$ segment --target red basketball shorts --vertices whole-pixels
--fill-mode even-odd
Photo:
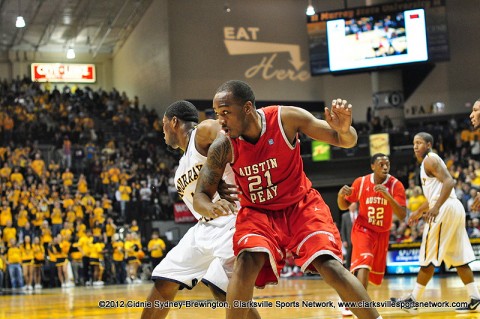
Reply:
[[[383,232],[376,232],[355,223],[352,229],[351,235],[352,245],[352,254],[350,271],[353,272],[361,268],[367,268],[370,270],[369,277],[369,282],[375,285],[379,285],[382,283],[385,271],[387,254],[389,242],[389,231]]]
[[[238,214],[236,224],[236,230],[233,240],[234,251],[237,256],[243,251],[264,252],[270,257],[261,270],[256,280],[256,287],[263,287],[267,284],[277,283],[281,270],[285,264],[286,250],[291,251],[295,259],[297,265],[301,266],[302,271],[317,272],[311,263],[316,258],[321,255],[329,255],[342,263],[342,244],[338,230],[334,223],[329,209],[318,192],[311,188],[300,202],[281,210],[271,210],[248,207],[242,207]]]

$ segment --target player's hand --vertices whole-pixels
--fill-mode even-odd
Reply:
[[[408,219],[408,222],[407,222],[409,226],[413,226],[417,224],[419,219],[423,216],[423,213],[417,210],[418,211],[412,211]]]
[[[425,221],[426,222],[430,224],[430,223],[435,222],[436,215],[437,217],[439,213],[439,209],[435,207],[434,207],[430,209],[426,212],[426,213],[424,217]]]
[[[217,191],[219,194],[221,198],[226,200],[229,202],[233,203],[238,200],[238,196],[239,192],[237,186],[233,184],[229,184],[227,183],[222,179],[219,184],[218,187]]]
[[[210,209],[209,210],[209,216],[205,216],[211,218],[216,218],[220,216],[224,216],[236,213],[237,211],[237,206],[234,204],[224,199],[221,199],[213,203]]]
[[[471,207],[471,210],[475,211],[479,210],[480,206],[480,192],[478,192]]]
[[[348,196],[352,194],[352,188],[347,185],[344,185],[340,190],[338,194],[342,196]]]
[[[387,188],[384,185],[380,184],[376,184],[374,187],[374,191],[379,193],[385,197],[388,196],[389,193]]]
[[[325,109],[325,118],[327,122],[331,128],[339,133],[347,133],[350,131],[350,127],[352,122],[352,105],[347,103],[347,101],[339,98],[332,101],[332,106],[330,111],[327,106]]]

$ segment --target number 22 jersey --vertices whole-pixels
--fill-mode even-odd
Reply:
[[[359,213],[356,222],[362,226],[377,232],[385,232],[390,230],[392,224],[393,212],[392,206],[388,202],[379,192],[374,191],[374,187],[375,185],[373,173],[371,174],[357,178],[352,185],[352,194],[344,198],[350,202],[359,202]],[[405,190],[403,185],[394,177],[389,174],[383,184],[400,206],[406,206]]]

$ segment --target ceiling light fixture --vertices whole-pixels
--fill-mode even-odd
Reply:
[[[69,48],[67,51],[66,58],[69,59],[75,59],[76,55],[74,50],[73,48]]]
[[[308,3],[308,5],[306,10],[306,14],[309,16],[311,16],[315,14],[315,10],[312,4],[311,0],[309,0]]]
[[[17,28],[21,28],[25,27],[26,24],[24,18],[21,16],[17,16],[16,20],[16,24],[15,24]]]
[[[225,13],[229,13],[231,12],[231,8],[228,2],[225,2],[224,7],[224,11]]]
[[[25,20],[21,14],[21,0],[18,0],[18,14],[19,14],[16,19],[16,23],[15,24],[17,28],[22,28],[26,26]]]

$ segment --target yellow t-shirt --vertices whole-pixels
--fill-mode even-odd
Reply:
[[[18,216],[17,223],[18,227],[24,227],[27,222],[28,221],[29,221],[28,215],[28,211],[24,209],[24,210],[19,211]]]
[[[21,255],[21,251],[19,247],[9,247],[7,253],[7,262],[10,264],[21,263],[22,260]]]
[[[3,230],[3,239],[6,244],[9,244],[11,238],[16,238],[17,231],[15,227],[5,227]]]
[[[120,195],[120,199],[123,201],[130,201],[130,195],[132,192],[132,190],[130,186],[121,185],[119,188]]]
[[[21,251],[22,261],[33,260],[34,256],[34,252],[33,245],[24,243],[20,248]]]
[[[12,215],[11,210],[9,207],[5,209],[2,208],[2,210],[0,214],[0,226],[6,226],[8,220],[9,221],[13,221],[12,219]]]
[[[60,208],[54,208],[51,215],[51,221],[52,225],[54,224],[58,225],[63,223],[62,213]]]
[[[45,258],[45,253],[44,246],[40,244],[32,244],[32,248],[34,253],[34,258],[38,260],[44,260]]]
[[[93,237],[90,237],[84,236],[80,238],[78,242],[78,246],[80,247],[84,254],[84,256],[90,256],[90,251],[93,244]]]
[[[408,199],[408,203],[407,208],[412,212],[417,210],[423,203],[427,201],[427,200],[423,194],[421,195],[416,196],[412,196]]]
[[[123,261],[125,257],[124,250],[124,243],[120,241],[117,241],[112,243],[113,253],[113,260],[116,261]]]
[[[159,258],[162,257],[166,248],[165,242],[162,239],[158,238],[156,239],[151,239],[148,244],[148,249],[150,252],[151,257],[155,258]]]

